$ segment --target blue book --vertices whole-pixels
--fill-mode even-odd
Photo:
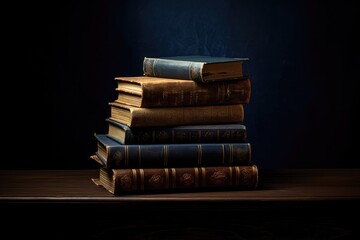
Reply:
[[[95,134],[94,135],[97,141],[97,149],[96,154],[104,167],[109,169],[120,168],[145,168],[168,167],[191,167],[214,166],[229,166],[250,165],[251,161],[251,147],[250,143],[196,143],[174,144],[135,144],[131,145],[125,144],[121,144],[113,139],[107,134]]]
[[[239,79],[245,77],[243,71],[243,63],[250,59],[246,58],[232,58],[226,57],[204,56],[172,56],[170,57],[161,57],[155,58],[149,57],[145,57],[143,63],[143,71],[144,75],[148,76],[164,78],[172,78],[177,79],[192,80],[200,83],[204,83],[216,81]]]
[[[151,127],[129,127],[126,125],[110,119],[106,119],[108,126],[108,135],[115,140],[122,144],[152,144],[197,143],[221,143],[242,142],[246,142],[247,138],[246,126],[240,123],[218,124],[188,125],[183,125]]]

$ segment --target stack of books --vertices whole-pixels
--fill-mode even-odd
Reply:
[[[258,167],[251,162],[251,145],[247,140],[247,130],[244,124],[244,105],[250,102],[251,85],[250,78],[243,74],[243,63],[248,59],[202,56],[178,56],[163,58],[144,58],[142,76],[122,77],[115,77],[117,97],[114,101],[109,103],[110,115],[106,120],[108,127],[108,133],[94,133],[98,148],[90,158],[101,164],[99,176],[92,181],[114,194],[187,191],[202,191],[236,189],[255,189],[258,184]]]

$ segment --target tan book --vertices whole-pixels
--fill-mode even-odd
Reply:
[[[244,109],[242,104],[221,105],[205,106],[179,107],[146,108],[141,108],[114,102],[109,102],[111,114],[109,119],[113,120],[131,127],[163,126],[180,125],[208,124],[231,123],[236,123],[243,122],[244,118]]]
[[[116,77],[118,97],[116,101],[117,102],[138,107],[156,107],[179,106],[190,106],[213,105],[236,104],[240,103],[245,104],[249,103],[250,100],[251,86],[249,78],[237,78],[226,81],[218,81],[205,84],[196,82],[191,80],[186,80],[163,78],[144,76],[135,76],[131,77]]]

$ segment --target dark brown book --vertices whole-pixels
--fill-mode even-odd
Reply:
[[[251,86],[249,78],[239,78],[226,81],[218,81],[206,84],[198,83],[191,80],[186,80],[163,78],[143,76],[135,76],[133,77],[116,77],[118,97],[115,101],[122,104],[126,104],[138,107],[156,107],[179,106],[190,106],[213,105],[236,104],[240,103],[245,104],[249,103],[250,99]]]
[[[122,104],[115,102],[110,102],[111,114],[110,119],[126,125],[130,127],[164,126],[179,125],[213,124],[228,123],[236,123],[243,122],[244,118],[244,109],[242,104],[220,105],[205,106],[171,107],[163,107],[143,108]]]
[[[258,184],[258,169],[256,165],[250,166],[233,166],[229,167],[225,166],[213,167],[170,168],[150,168],[116,169],[108,169],[100,167],[99,179],[93,179],[96,184],[103,187],[112,194],[117,195],[132,193],[146,193],[172,191],[196,191],[205,190],[250,189],[255,189]]]

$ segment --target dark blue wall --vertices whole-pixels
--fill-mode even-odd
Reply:
[[[109,116],[108,102],[116,98],[114,76],[142,75],[142,61],[144,57],[198,54],[233,57],[247,57],[251,60],[243,67],[252,80],[252,94],[250,104],[245,107],[245,123],[248,128],[249,139],[253,147],[253,162],[264,168],[305,168],[360,167],[355,148],[356,125],[355,115],[358,106],[356,84],[360,77],[354,68],[359,67],[359,62],[354,50],[358,43],[355,39],[359,26],[355,26],[355,5],[346,1],[333,3],[321,1],[288,1],[274,0],[268,1],[196,0],[190,1],[146,0],[140,1],[90,1],[54,4],[43,10],[34,11],[25,22],[25,28],[30,31],[23,43],[30,72],[26,75],[34,81],[38,99],[28,100],[33,106],[34,117],[31,121],[35,128],[27,130],[29,135],[42,137],[45,141],[30,144],[34,149],[38,146],[46,150],[47,154],[35,153],[37,160],[21,159],[7,163],[6,168],[89,168],[98,167],[88,158],[97,150],[93,134],[108,131],[104,119]]]

